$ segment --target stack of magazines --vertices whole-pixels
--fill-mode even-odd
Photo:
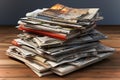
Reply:
[[[105,39],[108,37],[95,29],[96,25],[96,22],[104,18],[99,15],[99,8],[73,8],[60,4],[56,4],[49,8],[38,9],[32,12],[27,12],[26,17],[22,18],[18,21],[18,24],[17,29],[22,31],[22,33],[17,36],[18,38],[13,40],[11,45],[7,51],[7,55],[23,62],[34,72],[40,77],[46,75],[54,73],[61,76],[65,75],[72,72],[89,65],[97,62],[101,60],[106,58],[114,53],[115,50],[100,43],[100,40]]]

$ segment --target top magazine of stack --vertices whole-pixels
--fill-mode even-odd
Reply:
[[[88,22],[93,20],[97,20],[102,18],[100,17],[99,16],[98,11],[99,13],[99,8],[73,8],[65,6],[61,4],[57,4],[55,5],[54,5],[50,8],[39,9],[38,11],[38,9],[33,12],[29,13],[26,14],[27,17],[34,17],[46,20],[54,21],[58,21],[58,23],[61,22],[67,23],[80,24],[78,23],[82,21]]]
[[[80,25],[76,25],[84,21],[87,25],[87,21],[89,23],[94,20],[95,21],[100,20],[98,19],[102,19],[103,18],[99,16],[99,8],[72,8],[59,4],[55,4],[57,5],[54,5],[50,8],[48,8],[38,9],[32,12],[27,13],[26,16],[28,18],[21,18],[23,19],[27,19],[32,20],[31,17],[33,18],[33,16],[35,20],[40,22],[37,22],[39,23],[36,22],[32,22],[30,23],[36,24],[40,24],[41,21],[42,22],[43,21],[47,23],[51,23],[52,25],[52,23],[64,26],[70,26],[70,25],[76,28],[81,28],[81,26]],[[65,7],[60,7],[63,6]]]

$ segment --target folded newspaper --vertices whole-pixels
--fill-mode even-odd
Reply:
[[[86,66],[99,61],[113,54],[114,50],[113,48],[107,47],[99,43],[98,44],[95,48],[89,49],[86,51],[82,51],[81,53],[81,51],[74,53],[73,54],[73,55],[66,58],[62,61],[59,62],[51,61],[40,56],[36,55],[34,55],[34,52],[33,55],[35,56],[32,56],[27,58],[23,55],[27,55],[30,56],[24,52],[24,48],[23,51],[20,49],[21,51],[21,53],[20,53],[14,49],[18,49],[19,51],[19,48],[15,46],[8,47],[10,48],[7,51],[7,55],[11,56],[12,57],[22,61],[26,64],[27,62],[27,65],[31,66],[30,69],[32,66],[32,64],[40,65],[35,67],[34,65],[35,70],[38,70],[40,74],[44,73],[41,71],[49,72],[47,71],[51,71],[51,73],[55,73],[61,76],[69,73],[74,71],[78,69]],[[40,70],[37,69],[40,68]],[[39,67],[40,66],[42,67]]]
[[[34,11],[27,13],[26,12],[26,17],[22,18],[18,21],[18,24],[17,29],[22,31],[22,33],[18,34],[16,39],[12,40],[11,43],[12,44],[8,49],[6,53],[9,56],[13,58],[17,59],[21,61],[26,65],[36,74],[40,77],[51,74],[56,74],[60,76],[62,76],[70,73],[97,62],[102,60],[108,57],[114,53],[115,49],[113,48],[108,47],[102,44],[101,43],[100,41],[107,38],[104,34],[100,32],[95,29],[96,25],[96,22],[103,19],[104,18],[99,15],[99,8],[74,8],[70,7],[60,4],[56,4],[49,8],[38,9]]]

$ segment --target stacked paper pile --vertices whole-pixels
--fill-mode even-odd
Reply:
[[[65,75],[79,69],[99,61],[113,54],[114,50],[115,49],[106,46],[100,43],[100,40],[105,39],[108,37],[95,29],[97,21],[102,19],[103,18],[99,16],[99,8],[86,8],[82,9],[72,8],[59,4],[56,4],[50,8],[38,9],[32,12],[27,13],[25,18],[21,18],[18,22],[19,26],[16,27],[24,33],[19,34],[17,39],[14,39],[12,42],[13,45],[9,47],[7,51],[7,55],[11,57],[15,58],[23,62],[29,67],[39,76],[43,76],[49,74],[54,73],[61,76]]]

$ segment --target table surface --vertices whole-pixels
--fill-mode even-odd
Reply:
[[[61,77],[54,74],[53,74],[40,78],[34,73],[25,65],[22,63],[9,57],[5,55],[6,53],[7,48],[11,45],[10,43],[16,36],[16,35],[21,32],[19,31],[13,27],[9,26],[6,26],[2,27],[1,25],[0,30],[0,37],[1,35],[0,42],[0,80],[120,80],[120,26],[100,26],[96,28],[105,34],[108,35],[109,38],[105,40],[102,40],[101,42],[106,45],[111,47],[116,48],[116,50],[115,54],[104,60],[94,64],[86,67],[77,71],[74,72],[68,75]]]

